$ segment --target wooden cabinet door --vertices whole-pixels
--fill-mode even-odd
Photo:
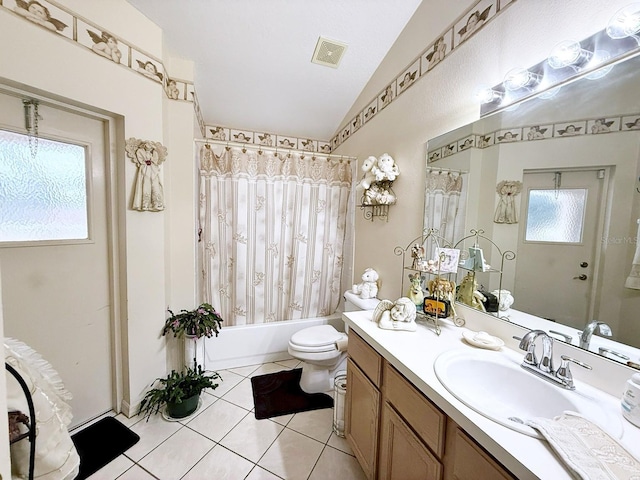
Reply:
[[[347,367],[347,388],[345,404],[345,429],[346,437],[355,455],[368,479],[372,480],[375,478],[376,470],[378,443],[378,429],[380,413],[380,393],[372,383],[352,361],[348,358]]]
[[[446,442],[445,463],[445,480],[515,480],[515,478],[501,465],[486,452],[470,437],[451,420],[447,424]]]
[[[439,461],[410,429],[388,403],[384,403],[382,415],[379,461],[379,471],[378,476],[379,480],[438,480],[442,479],[443,467]]]

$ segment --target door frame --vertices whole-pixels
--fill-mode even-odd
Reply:
[[[593,319],[600,308],[601,300],[599,295],[602,285],[602,271],[604,263],[603,241],[609,229],[611,212],[611,196],[613,192],[610,187],[613,175],[615,171],[615,166],[608,165],[598,166],[586,166],[551,168],[542,168],[538,169],[532,168],[523,170],[523,179],[525,174],[550,173],[561,172],[592,171],[596,172],[603,171],[601,198],[603,202],[598,211],[598,217],[596,221],[594,253],[594,262],[593,267],[591,288],[589,294],[589,304],[587,310],[587,314],[588,318]],[[528,193],[527,199],[521,203],[521,219],[526,213],[526,207],[528,204]]]
[[[21,98],[27,97],[56,108],[103,122],[105,174],[105,180],[107,196],[106,201],[107,227],[107,250],[109,269],[109,277],[108,281],[110,290],[111,316],[109,323],[111,349],[110,354],[112,393],[111,403],[113,411],[121,414],[124,397],[124,386],[125,368],[129,360],[124,358],[127,354],[123,347],[127,330],[122,325],[122,319],[126,318],[126,262],[123,256],[125,249],[125,222],[126,208],[123,191],[125,187],[124,168],[117,168],[122,162],[119,153],[124,147],[124,119],[120,116],[66,99],[49,95],[39,90],[22,85],[17,85],[0,78],[0,93]],[[18,133],[27,134],[26,128],[21,128]]]

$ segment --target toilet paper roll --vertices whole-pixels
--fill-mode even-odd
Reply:
[[[348,341],[348,337],[345,336],[345,337],[337,341],[336,342],[336,346],[338,351],[346,351],[347,349]]]

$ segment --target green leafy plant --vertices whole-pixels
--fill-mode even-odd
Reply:
[[[174,370],[165,378],[159,378],[154,381],[142,400],[137,414],[145,416],[149,419],[151,415],[158,413],[165,405],[174,403],[179,404],[184,400],[195,395],[200,395],[203,390],[207,388],[215,389],[218,385],[214,380],[222,380],[218,372],[206,371],[199,365],[195,365],[194,368],[187,367],[184,371],[180,372]]]
[[[216,310],[209,303],[203,303],[194,310],[182,310],[177,314],[170,310],[167,311],[172,315],[166,321],[161,335],[166,335],[172,332],[174,337],[183,338],[185,335],[199,338],[206,337],[218,336],[223,320]]]

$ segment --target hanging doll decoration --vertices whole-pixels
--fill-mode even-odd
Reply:
[[[500,198],[496,210],[494,218],[494,223],[500,223],[513,224],[518,222],[515,204],[515,197],[522,191],[522,182],[518,181],[513,181],[503,180],[497,184],[496,191]]]
[[[140,211],[160,211],[164,210],[164,197],[162,180],[160,175],[161,169],[161,164],[165,161],[167,154],[167,148],[158,142],[137,139],[132,137],[126,140],[125,150],[127,155],[136,165],[138,169],[134,186],[134,191],[131,208]]]

